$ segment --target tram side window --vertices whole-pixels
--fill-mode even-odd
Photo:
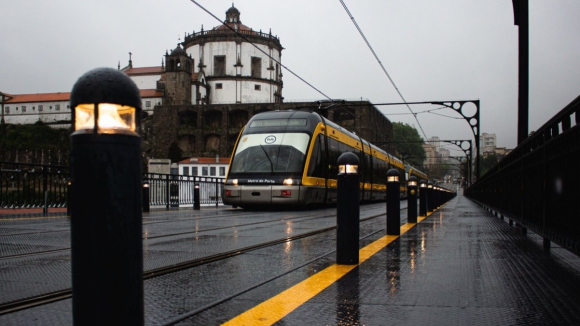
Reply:
[[[362,163],[363,169],[362,181],[365,183],[369,183],[373,180],[371,180],[373,171],[372,167],[372,163],[373,157],[370,155],[365,153],[364,155],[364,159]]]
[[[374,157],[373,158],[373,183],[379,183],[379,181],[381,178],[381,173],[380,162],[381,162],[378,158]]]
[[[337,161],[340,155],[339,146],[337,141],[333,139],[328,139],[328,150],[329,154],[328,161],[328,177],[334,179],[335,179],[338,174],[338,168]]]
[[[313,146],[312,152],[311,159],[309,163],[308,176],[324,178],[324,166],[325,162],[324,143],[324,139],[322,135],[319,135],[316,140]]]
[[[388,163],[387,163],[384,161],[380,161],[379,167],[378,178],[377,183],[384,184],[386,184],[386,176],[388,169]]]

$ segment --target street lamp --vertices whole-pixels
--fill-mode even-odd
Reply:
[[[72,88],[70,100],[73,130],[71,137],[71,172],[73,199],[71,207],[71,241],[73,308],[73,323],[77,325],[144,324],[143,293],[142,211],[141,139],[138,133],[141,102],[139,89],[129,77],[120,71],[109,68],[99,68],[90,71],[81,76]]]

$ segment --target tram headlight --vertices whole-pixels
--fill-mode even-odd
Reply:
[[[289,179],[284,179],[283,182],[284,185],[292,185],[293,183],[293,179],[291,178],[287,178]]]
[[[233,179],[230,181],[232,185],[237,186],[238,184],[238,179]]]

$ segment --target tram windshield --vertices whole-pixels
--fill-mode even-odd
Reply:
[[[301,172],[303,167],[310,136],[304,133],[268,133],[266,134],[253,134],[243,135],[240,140],[233,159],[230,169],[230,173],[264,173],[287,172]]]

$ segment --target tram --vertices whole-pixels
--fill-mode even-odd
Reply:
[[[413,168],[406,168],[402,161],[317,113],[310,111],[283,110],[265,112],[254,115],[240,133],[234,148],[223,192],[223,203],[237,207],[269,207],[276,206],[301,207],[320,204],[335,203],[337,199],[337,191],[338,157],[345,152],[353,152],[359,157],[360,193],[360,201],[386,200],[386,175],[388,170],[392,168],[398,169],[401,177],[400,182],[405,188],[407,175],[420,173],[420,178],[427,178],[424,174]]]

